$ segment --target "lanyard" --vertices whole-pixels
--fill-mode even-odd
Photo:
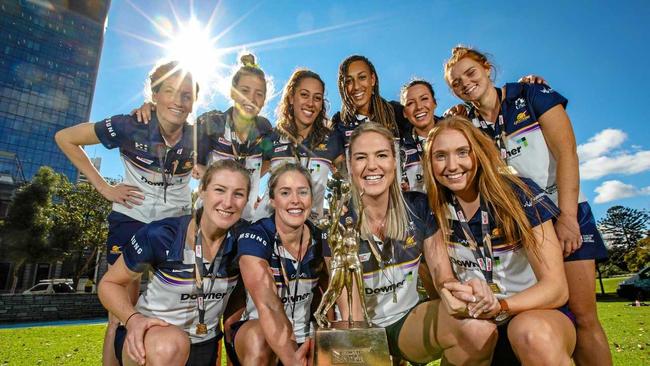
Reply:
[[[504,118],[501,105],[503,101],[502,92],[500,88],[496,88],[499,104],[498,103],[499,111],[497,121],[494,125],[489,125],[480,115],[476,110],[477,117],[472,118],[474,125],[478,125],[485,132],[494,140],[496,145],[499,150],[501,159],[507,163],[507,157],[506,136]]]
[[[297,260],[298,264],[296,271],[296,276],[294,288],[293,300],[291,295],[289,278],[288,273],[285,266],[284,261],[288,252],[282,244],[279,234],[276,233],[275,243],[276,245],[276,253],[278,257],[280,264],[282,274],[284,281],[285,287],[289,293],[289,300],[291,303],[291,320],[292,326],[294,323],[294,318],[296,302],[297,298],[298,286],[300,279],[301,273],[302,259],[304,259],[301,254],[303,241],[304,227],[303,228],[300,237],[300,241]],[[279,250],[280,247],[282,247],[284,256],[280,255]]]
[[[245,144],[239,142],[239,139],[235,132],[234,123],[230,116],[228,116],[226,125],[227,129],[226,133],[230,135],[231,148],[236,161],[243,165],[245,165],[246,158],[251,155],[250,150],[254,147],[258,145],[261,140],[263,136],[261,134],[255,139],[251,141],[250,138],[247,138]],[[253,128],[250,129],[249,134],[253,131]]]
[[[171,150],[164,144],[160,144],[157,149],[159,162],[163,183],[164,202],[166,203],[166,192],[169,185],[169,179],[166,173],[166,163],[168,152]],[[171,171],[172,179],[175,170],[175,166]],[[177,160],[176,163],[177,165]]]
[[[199,314],[199,321],[197,325],[197,335],[202,335],[207,334],[207,327],[205,323],[205,298],[203,286],[203,278],[206,277],[210,279],[211,283],[209,291],[211,291],[215,281],[223,255],[223,246],[224,248],[226,237],[218,250],[217,254],[211,264],[209,269],[206,269],[203,259],[202,244],[202,237],[200,228],[197,228],[195,236],[195,244],[194,248],[195,256],[195,262],[194,271],[195,283],[197,291],[197,306]]]
[[[460,223],[465,239],[469,242],[470,248],[478,264],[480,269],[494,293],[497,288],[493,282],[493,260],[492,245],[489,230],[489,213],[482,198],[480,200],[481,227],[482,239],[482,244],[483,252],[479,247],[476,240],[473,235],[462,209],[459,204],[455,195],[454,194],[452,202]]]
[[[368,239],[368,243],[372,253],[380,268],[381,272],[386,280],[390,283],[390,287],[392,287],[392,299],[393,303],[397,303],[397,298],[395,280],[394,265],[391,269],[391,275],[392,279],[389,279],[386,273],[386,265],[392,263],[395,259],[395,253],[394,244],[390,241],[384,242],[384,249],[386,249],[386,246],[390,245],[391,251],[392,252],[390,256],[386,255],[387,259],[384,259],[380,250],[379,246],[374,239],[374,235],[371,234]]]

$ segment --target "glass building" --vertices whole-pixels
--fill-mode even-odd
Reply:
[[[40,167],[46,165],[65,175],[74,183],[77,179],[77,171],[54,143],[54,134],[61,129],[89,119],[102,45],[107,13],[110,5],[110,0],[0,0],[0,151],[14,154],[21,164],[26,179],[30,180]],[[4,167],[0,160],[0,174],[11,167]]]

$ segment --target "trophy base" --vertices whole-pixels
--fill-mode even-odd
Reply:
[[[388,347],[387,336],[384,328],[374,327],[368,327],[367,323],[363,322],[354,322],[350,324],[346,321],[333,322],[331,328],[316,328],[315,340],[314,365],[320,366],[331,365],[383,365],[390,366],[392,365]]]

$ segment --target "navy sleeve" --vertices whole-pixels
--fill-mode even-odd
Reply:
[[[198,164],[207,165],[208,160],[210,151],[210,139],[206,127],[207,122],[199,117],[196,122],[197,138],[197,147],[196,151]]]
[[[412,127],[409,121],[404,117],[403,110],[404,108],[399,101],[390,101],[389,104],[393,107],[395,118],[396,123],[400,136],[405,136],[409,132]]]
[[[411,202],[413,202],[415,207],[415,214],[421,219],[425,226],[424,231],[424,238],[429,238],[437,232],[438,228],[436,220],[434,215],[432,211],[429,206],[427,195],[420,192],[407,192],[407,194],[411,196]]]
[[[148,264],[153,265],[166,261],[166,253],[170,248],[174,241],[176,236],[176,230],[172,227],[164,223],[154,222],[143,227],[131,238],[130,242],[124,245],[122,256],[127,267],[132,271],[142,273]]]
[[[331,160],[333,161],[341,155],[345,154],[345,150],[344,143],[339,134],[337,134],[335,130],[331,130],[328,143],[330,146]]]
[[[275,147],[275,141],[278,141],[279,136],[279,132],[275,131],[272,131],[266,138],[271,141],[270,148],[262,147],[262,155],[263,161],[269,161],[272,159]]]
[[[120,147],[124,142],[129,140],[130,135],[129,130],[129,126],[132,122],[133,117],[126,115],[116,115],[94,124],[94,129],[97,136],[103,146],[109,149]]]
[[[527,84],[527,93],[530,104],[537,119],[550,109],[557,105],[562,105],[566,110],[568,100],[550,87],[542,84]]]
[[[267,234],[253,225],[242,231],[239,235],[237,243],[237,248],[238,252],[237,257],[237,263],[242,255],[251,255],[269,261],[272,253],[274,243],[272,239],[268,238]]]
[[[559,215],[559,210],[557,207],[541,188],[533,181],[523,177],[522,180],[528,187],[531,193],[531,196],[529,196],[515,186],[515,191],[521,203],[525,213],[532,227],[536,227],[549,220],[550,220]]]

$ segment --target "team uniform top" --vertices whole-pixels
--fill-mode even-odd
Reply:
[[[349,140],[352,133],[358,126],[371,120],[368,116],[357,114],[355,120],[342,120],[341,113],[337,111],[332,118],[332,123],[333,129],[345,148],[347,148],[349,144]],[[404,134],[409,128],[410,124],[407,119],[403,115],[403,107],[399,102],[393,101],[389,102],[394,111],[397,130],[392,131],[396,138]]]
[[[303,343],[310,333],[311,305],[315,289],[318,284],[318,280],[323,270],[323,246],[326,241],[325,234],[307,220],[307,222],[311,235],[311,242],[301,262],[300,267],[299,279],[296,279],[298,272],[298,264],[296,259],[281,245],[275,225],[274,216],[255,222],[239,235],[238,244],[239,256],[248,255],[261,258],[267,261],[272,272],[277,289],[277,293],[284,306],[285,314],[292,324],[297,343]],[[247,292],[246,309],[241,320],[258,319],[259,315],[251,296]]]
[[[263,153],[271,148],[270,135],[272,131],[272,126],[266,118],[259,116],[255,117],[255,124],[251,129],[246,141],[241,141],[233,129],[234,123],[232,119],[233,107],[224,112],[216,111],[207,112],[199,116],[198,120],[202,130],[209,140],[209,151],[207,155],[199,157],[199,164],[208,165],[218,160],[233,159],[241,162],[250,173],[251,185],[248,202],[242,215],[243,219],[252,219],[254,211],[254,204],[256,203],[260,184]]]
[[[311,135],[296,147],[285,135],[277,130],[272,134],[273,148],[264,157],[264,161],[270,161],[271,169],[285,162],[297,162],[298,157],[302,166],[307,168],[311,175],[313,186],[313,194],[312,219],[323,217],[324,197],[328,176],[333,169],[335,159],[342,155],[344,151],[341,141],[330,134],[326,135],[321,143],[312,147]],[[269,216],[272,211],[269,201],[268,192],[266,192],[262,201],[256,213],[256,217],[260,219]]]
[[[373,238],[382,256],[381,262],[377,261],[371,250],[369,241],[364,239],[360,240],[359,257],[363,267],[363,275],[365,290],[365,300],[369,315],[373,324],[382,327],[391,325],[406,315],[420,301],[417,289],[418,269],[423,251],[423,242],[437,231],[437,225],[428,205],[426,195],[419,192],[403,192],[407,206],[408,216],[408,235],[405,241],[390,240],[384,244],[377,238]],[[326,244],[324,252],[325,257],[331,256],[331,249]]]
[[[154,113],[151,120],[148,124],[139,123],[132,115],[116,115],[94,124],[94,130],[101,143],[108,149],[119,148],[122,161],[125,168],[124,183],[138,187],[145,197],[141,205],[134,205],[130,208],[113,202],[112,210],[146,223],[168,217],[176,217],[191,213],[191,200],[189,184],[195,151],[193,143],[193,126],[184,123],[181,140],[173,147],[168,147],[161,134],[157,117]],[[203,139],[199,139],[198,148],[204,148],[207,144]]]
[[[182,329],[189,334],[191,343],[202,342],[221,334],[219,320],[223,313],[229,298],[239,279],[239,271],[235,264],[236,252],[236,238],[238,231],[245,223],[241,221],[231,228],[221,245],[213,264],[205,259],[203,265],[212,276],[203,277],[205,320],[209,332],[205,335],[196,335],[198,319],[197,299],[198,293],[195,280],[195,252],[186,242],[187,228],[192,216],[188,215],[176,218],[169,218],[146,225],[133,236],[131,243],[126,245],[122,254],[126,265],[131,271],[142,272],[150,264],[154,275],[139,298],[135,308],[145,316],[159,318]]]
[[[400,139],[400,146],[402,165],[402,181],[406,181],[408,183],[410,191],[418,191],[426,194],[426,188],[424,182],[424,176],[422,162],[425,146],[426,138],[418,135],[417,134],[412,126],[411,129],[403,134]],[[438,118],[434,116],[434,121],[438,121]]]
[[[488,219],[493,255],[493,281],[499,288],[501,292],[494,295],[499,298],[506,298],[532,287],[538,281],[529,263],[527,253],[521,242],[504,242],[503,231],[500,225],[496,221],[493,212],[488,208]],[[452,205],[449,205],[449,213],[451,233],[447,247],[453,269],[459,280],[464,281],[474,278],[486,280],[463,232],[461,224]],[[536,227],[556,216],[560,212],[546,194],[531,180],[523,178],[524,183],[528,186],[533,196],[529,197],[517,187],[514,186],[516,194],[532,227]],[[481,212],[480,208],[473,217],[468,220],[468,225],[480,249],[484,250],[482,245]]]

